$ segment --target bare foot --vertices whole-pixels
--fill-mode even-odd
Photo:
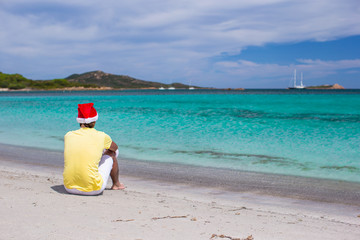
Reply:
[[[120,183],[114,184],[113,185],[111,188],[113,190],[122,190],[126,188],[124,184],[119,182]]]

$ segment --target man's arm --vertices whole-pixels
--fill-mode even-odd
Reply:
[[[112,142],[108,150],[113,151],[111,152],[115,152],[118,148],[117,144],[113,141]]]
[[[109,149],[105,149],[107,150],[102,154],[108,155],[112,157],[114,157],[116,154],[115,153],[118,148],[117,144],[116,143],[112,141],[111,145],[110,145]]]
[[[113,160],[113,165],[110,174],[110,176],[113,182],[113,187],[112,185],[111,189],[116,190],[120,190],[125,188],[124,184],[120,183],[119,180],[119,172],[118,161],[117,161],[115,152],[118,148],[117,144],[114,142],[112,142],[109,148],[109,149],[106,150],[105,154],[109,155],[111,156]]]

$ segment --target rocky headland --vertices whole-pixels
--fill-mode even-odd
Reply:
[[[326,85],[314,86],[306,87],[306,89],[336,89],[340,90],[341,89],[345,89],[344,87],[336,83],[337,84],[330,85]]]

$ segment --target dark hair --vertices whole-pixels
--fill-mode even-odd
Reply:
[[[83,126],[87,128],[94,128],[95,124],[95,122],[90,122],[92,123],[82,123],[81,122],[80,127]]]

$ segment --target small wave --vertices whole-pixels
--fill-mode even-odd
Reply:
[[[135,150],[142,151],[149,150],[156,151],[161,150],[160,148],[152,147],[144,147],[129,145],[119,145],[119,147],[121,147]]]
[[[296,165],[304,169],[308,167],[304,164],[298,163],[291,159],[280,157],[267,155],[253,154],[232,153],[228,153],[213,151],[206,150],[200,151],[193,151],[179,150],[175,150],[172,152],[176,154],[178,153],[182,154],[197,155],[207,155],[208,157],[218,159],[216,158],[221,158],[229,160],[234,160],[239,161],[251,159],[253,165],[254,164],[275,164],[278,166],[291,166]]]
[[[202,117],[219,117],[217,116],[226,117],[231,117],[247,119],[259,118],[263,118],[266,117],[266,113],[265,113],[261,111],[254,111],[246,109],[227,108],[215,109],[210,110],[206,108],[202,109],[201,108],[196,112],[193,114]]]
[[[274,159],[286,159],[282,157],[268,156],[270,155],[249,154],[233,153],[216,152],[216,151],[203,150],[205,151],[193,151],[193,153],[198,154],[208,154],[212,156],[219,156],[240,157],[252,157],[257,158]]]
[[[358,167],[350,166],[323,166],[319,168],[323,169],[336,170],[347,170],[351,172],[360,172],[360,169]]]
[[[335,122],[346,122],[359,123],[360,121],[360,115],[356,114],[325,114],[313,113],[309,113],[307,114],[297,114],[290,116],[286,116],[282,117],[285,119],[304,120],[314,120],[318,121]]]
[[[288,159],[281,160],[274,158],[270,158],[268,159],[263,159],[256,161],[253,162],[253,164],[265,164],[263,165],[269,164],[283,167],[290,166],[296,166],[300,168],[301,168],[302,171],[306,171],[310,170],[310,169],[307,165],[293,161],[294,160]]]
[[[62,136],[49,136],[49,138],[50,138],[58,140],[63,141],[64,137]]]

